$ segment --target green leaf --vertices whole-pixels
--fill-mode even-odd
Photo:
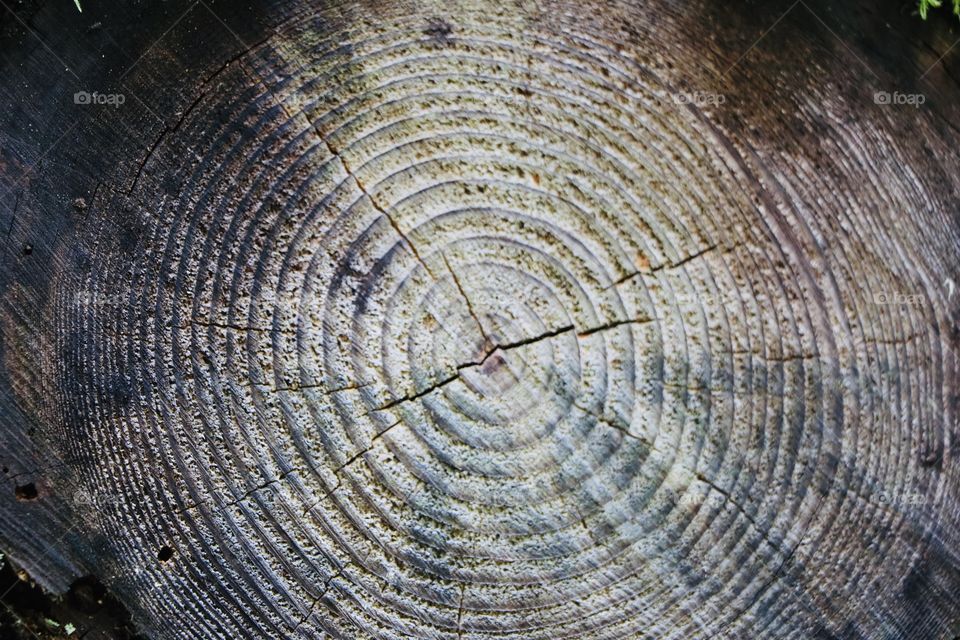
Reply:
[[[918,0],[918,11],[922,19],[926,20],[930,9],[932,8],[936,9],[942,7],[942,0]],[[960,18],[960,0],[952,0],[952,13]]]
[[[75,3],[78,10],[78,11],[82,13],[82,8],[80,2],[80,0],[74,0]],[[956,1],[960,1],[960,0],[954,0]],[[921,0],[924,1],[926,0]]]
[[[920,0],[919,5],[919,13],[922,19],[926,20],[927,18],[929,8],[932,7],[936,8],[941,6],[941,0]]]

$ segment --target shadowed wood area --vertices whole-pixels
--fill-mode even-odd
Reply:
[[[625,638],[951,639],[960,634],[960,487],[958,480],[960,241],[956,28],[947,18],[923,23],[898,2],[656,2],[440,0],[108,3],[8,2],[0,19],[0,458],[0,550],[48,592],[65,593],[81,579],[104,585],[148,638],[620,639]],[[91,626],[85,638],[115,636]]]

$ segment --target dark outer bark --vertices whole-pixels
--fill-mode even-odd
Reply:
[[[0,491],[0,547],[50,591],[63,592],[80,576],[95,575],[119,598],[150,637],[535,637],[951,638],[959,634],[958,328],[960,232],[956,29],[946,20],[915,21],[899,3],[804,1],[749,3],[268,3],[162,2],[76,9],[65,1],[18,4],[0,17],[0,232],[0,453],[7,490]],[[670,144],[658,147],[650,133],[608,152],[651,168],[595,209],[595,225],[548,242],[576,276],[574,239],[583,239],[611,274],[595,290],[615,290],[627,300],[564,316],[545,303],[544,322],[497,328],[479,284],[505,286],[466,249],[433,250],[456,229],[414,225],[419,207],[398,208],[371,151],[353,143],[345,112],[330,109],[387,81],[365,43],[384,24],[385,42],[415,40],[418,70],[459,50],[505,58],[488,73],[509,90],[495,100],[516,121],[582,126],[583,113],[565,124],[550,94],[590,86],[618,119],[609,126],[624,140],[646,125]],[[554,512],[552,486],[507,484],[502,497],[462,468],[495,470],[444,441],[445,466],[422,466],[419,408],[470,385],[502,385],[512,370],[551,347],[560,360],[543,375],[565,382],[566,364],[602,345],[613,353],[635,343],[636,388],[615,387],[631,364],[607,362],[603,405],[584,397],[566,408],[583,431],[555,437],[574,448],[587,441],[601,453],[603,488],[555,471],[569,498]],[[445,309],[468,324],[472,338],[443,348],[422,370],[407,372],[360,332],[370,317],[427,326],[416,305],[385,306],[396,263],[445,288]],[[578,197],[567,179],[581,177],[556,154],[526,162],[525,185]],[[592,231],[619,221],[643,243],[607,253]],[[875,105],[876,91],[925,94],[921,108]],[[510,518],[475,505],[539,491]],[[575,219],[572,207],[524,195],[517,207],[556,208],[557,229]],[[120,107],[73,104],[76,91],[124,94]],[[598,184],[621,165],[563,141],[601,168],[583,180]],[[518,146],[537,137],[460,115],[489,136],[500,132]],[[643,228],[625,202],[654,193],[639,209],[675,227]],[[325,218],[355,202],[368,234]],[[540,242],[533,232],[485,221],[477,229]],[[360,116],[364,132],[402,116],[382,100],[383,116]],[[541,552],[558,554],[556,592],[546,587]],[[726,98],[718,105],[679,104],[670,97],[697,92]],[[355,306],[312,311],[327,287]],[[507,44],[491,53],[470,49],[486,28]],[[876,305],[877,293],[917,295],[917,305]],[[498,469],[511,478],[544,461],[535,456]],[[658,473],[655,492],[619,487]],[[529,547],[509,547],[483,527],[512,539],[530,535]],[[554,60],[559,51],[584,66],[575,73]],[[522,155],[511,147],[497,150],[508,164]]]

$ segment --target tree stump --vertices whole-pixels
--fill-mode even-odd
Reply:
[[[960,522],[957,454],[960,249],[956,58],[947,24],[922,23],[873,1],[770,3],[543,1],[169,2],[77,10],[67,0],[4,7],[0,228],[7,230],[0,266],[0,440],[6,489],[0,493],[0,547],[41,586],[59,594],[80,576],[94,576],[129,609],[133,622],[150,638],[620,639],[625,638],[951,638],[960,633]]]

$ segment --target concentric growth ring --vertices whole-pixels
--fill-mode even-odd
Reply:
[[[81,326],[112,347],[87,362],[87,377],[62,381],[68,395],[106,398],[79,409],[108,449],[137,444],[121,465],[131,486],[150,486],[148,506],[163,525],[125,533],[115,545],[176,548],[175,562],[129,568],[130,581],[152,581],[174,592],[219,594],[186,613],[177,598],[144,602],[157,628],[170,632],[187,617],[208,637],[555,638],[712,637],[725,632],[760,638],[774,626],[798,634],[830,606],[805,583],[805,565],[816,553],[833,560],[849,542],[830,539],[830,525],[851,498],[830,492],[838,477],[866,492],[888,472],[867,459],[850,463],[862,425],[844,410],[849,371],[873,372],[847,292],[821,291],[797,230],[773,194],[781,189],[694,104],[673,98],[676,90],[623,46],[611,46],[599,25],[543,15],[533,22],[496,10],[461,14],[455,23],[423,15],[357,20],[295,16],[271,40],[220,70],[205,92],[152,153],[151,166],[166,167],[170,197],[145,204],[140,242],[130,253],[102,247],[81,304],[64,305],[62,334]],[[940,347],[919,340],[889,347],[902,368]],[[858,567],[869,576],[890,542],[880,538]],[[897,528],[897,513],[857,512]],[[878,419],[897,437],[901,412]],[[925,391],[900,389],[903,404],[919,402]],[[897,450],[905,444],[894,436],[876,446]],[[193,558],[219,568],[210,576]],[[102,394],[120,385],[123,399]]]

